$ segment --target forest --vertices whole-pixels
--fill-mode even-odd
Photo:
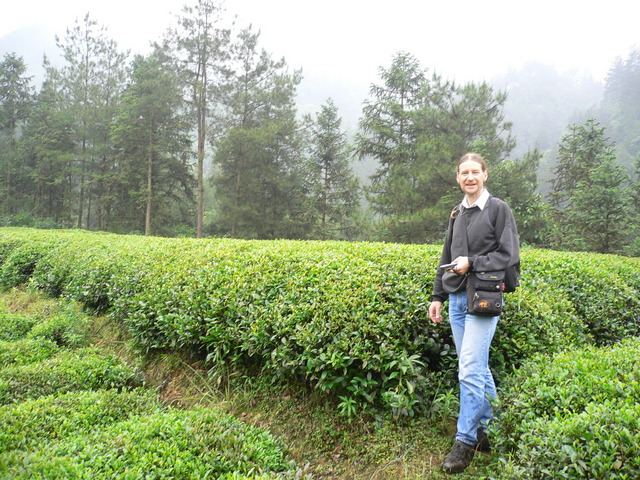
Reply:
[[[355,133],[348,133],[335,101],[330,98],[314,113],[302,113],[295,101],[303,72],[290,69],[284,57],[278,60],[260,46],[260,33],[251,27],[229,27],[221,21],[221,5],[215,0],[197,0],[185,6],[148,55],[133,55],[120,49],[106,28],[88,14],[56,39],[62,64],[43,59],[44,79],[36,85],[20,52],[6,53],[0,62],[0,225],[46,228],[73,228],[140,235],[256,239],[300,239],[434,243],[442,239],[449,211],[461,198],[454,176],[456,160],[469,150],[482,154],[489,164],[488,191],[510,203],[525,246],[640,256],[640,226],[627,220],[640,202],[640,49],[616,60],[608,72],[600,105],[584,105],[567,125],[554,125],[560,140],[541,140],[531,131],[534,119],[544,119],[553,103],[559,109],[570,93],[568,84],[539,108],[507,108],[507,101],[513,93],[522,107],[536,94],[537,78],[518,90],[505,78],[503,88],[486,82],[460,84],[433,73],[408,52],[398,52],[380,71],[363,102]],[[366,178],[356,173],[364,162],[373,166]]]

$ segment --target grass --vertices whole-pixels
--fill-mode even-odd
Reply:
[[[429,417],[397,419],[387,417],[375,419],[367,418],[347,419],[338,415],[335,403],[318,391],[269,384],[257,377],[250,379],[228,373],[213,376],[200,359],[184,357],[174,352],[158,352],[148,356],[139,353],[128,337],[110,317],[91,317],[90,344],[107,354],[117,356],[130,365],[134,365],[144,372],[146,385],[155,390],[163,403],[186,409],[208,407],[219,408],[248,423],[266,429],[286,444],[290,456],[304,472],[303,477],[332,480],[441,479],[450,477],[440,471],[440,464],[451,446],[457,406],[455,392],[441,392]],[[40,317],[58,314],[62,303],[25,290],[14,290],[0,296],[0,306],[13,313]],[[497,456],[478,455],[469,469],[454,478],[467,479],[489,478],[497,463]]]

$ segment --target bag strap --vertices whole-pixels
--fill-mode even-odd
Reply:
[[[466,209],[461,204],[457,204],[453,209],[451,213],[451,217],[452,221],[451,226],[451,237],[453,237],[453,229],[455,224],[455,220],[460,216],[464,215]],[[469,248],[468,245],[468,235],[466,222],[464,219],[462,223],[463,224],[465,233],[464,237],[461,239],[463,240],[462,244],[464,248],[464,251],[468,257]]]
[[[451,227],[451,238],[453,238],[453,231],[455,223],[457,217],[464,214],[465,209],[461,204],[457,204],[453,209],[450,215],[451,220],[452,218]],[[468,257],[469,246],[468,248],[468,234],[466,226],[466,221],[463,220],[464,230],[465,230],[465,234],[463,238],[463,243],[464,251]]]

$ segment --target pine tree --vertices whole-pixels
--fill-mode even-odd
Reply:
[[[557,164],[554,170],[555,177],[551,182],[550,198],[554,206],[561,209],[565,206],[573,191],[586,173],[597,167],[606,161],[615,158],[615,151],[613,143],[605,135],[606,128],[601,126],[595,119],[591,118],[581,125],[571,125],[568,132],[562,139],[559,145],[557,159]]]
[[[192,197],[194,183],[190,163],[190,148],[189,123],[183,112],[182,94],[177,75],[171,70],[170,66],[161,62],[158,52],[147,57],[137,56],[133,63],[131,82],[124,92],[118,115],[112,131],[112,139],[117,152],[119,168],[113,185],[117,200],[113,218],[117,220],[119,228],[138,229],[141,224],[146,236],[153,233],[171,234],[171,226],[182,223],[182,215],[175,216],[174,212],[186,213]]]
[[[489,178],[486,185],[491,194],[505,200],[511,208],[515,217],[521,243],[541,247],[549,247],[552,214],[550,206],[544,202],[541,194],[537,191],[538,185],[537,173],[542,153],[535,149],[526,153],[522,159],[506,160],[491,168],[489,174]]]
[[[295,92],[301,78],[299,72],[289,73],[284,59],[274,61],[269,54],[258,46],[259,35],[248,28],[241,31],[234,45],[232,69],[224,91],[222,113],[218,120],[219,130],[225,134],[216,142],[215,166],[217,170],[212,179],[216,196],[216,233],[245,238],[302,238],[309,232],[302,211],[303,195],[302,140],[296,119]]]
[[[565,246],[574,249],[593,251],[601,253],[621,253],[626,242],[634,222],[630,222],[631,215],[631,200],[628,192],[625,188],[629,181],[623,166],[615,164],[613,158],[607,157],[603,162],[594,168],[585,172],[572,191],[567,208],[562,213],[571,234],[565,242]]]
[[[51,66],[47,58],[44,60],[45,78],[38,94],[30,120],[25,130],[23,142],[25,155],[24,160],[29,169],[29,177],[33,179],[33,186],[29,190],[33,196],[33,214],[41,218],[53,219],[55,224],[62,227],[70,228],[75,225],[74,215],[76,198],[74,192],[76,187],[74,163],[77,151],[74,117],[65,98],[63,82],[59,71]]]
[[[602,106],[607,118],[605,122],[612,138],[617,147],[617,154],[619,163],[627,167],[631,172],[635,158],[640,152],[640,92],[640,48],[633,48],[625,59],[617,58],[607,75]]]
[[[461,87],[436,75],[429,78],[413,56],[400,52],[394,59],[389,70],[381,69],[382,85],[372,87],[371,92],[373,98],[365,103],[357,140],[357,152],[360,157],[373,157],[379,165],[367,190],[369,202],[380,217],[379,234],[381,240],[408,242],[430,242],[441,238],[448,212],[460,196],[455,181],[455,164],[464,153],[475,151],[483,155],[490,164],[496,165],[506,157],[515,144],[510,135],[510,124],[504,121],[502,110],[507,95],[496,93],[486,84],[468,84]]]
[[[310,168],[310,175],[307,186],[312,207],[311,213],[315,218],[312,237],[323,239],[352,239],[354,231],[353,219],[358,207],[360,198],[359,191],[359,182],[351,168],[346,135],[341,129],[341,120],[338,116],[338,109],[330,98],[316,116],[312,129]]]
[[[558,230],[552,246],[559,249],[571,249],[595,251],[606,253],[620,252],[628,239],[630,222],[628,214],[632,199],[626,189],[630,180],[623,167],[616,163],[615,145],[606,135],[606,129],[602,127],[593,119],[589,119],[584,125],[570,125],[570,132],[564,136],[559,148],[558,164],[555,170],[556,177],[552,183],[551,198],[556,209],[556,223]]]
[[[169,31],[165,41],[165,50],[172,52],[178,70],[183,79],[197,136],[197,175],[196,198],[196,238],[202,237],[204,210],[204,165],[207,142],[207,124],[210,118],[214,102],[218,101],[219,91],[229,54],[228,49],[230,30],[220,26],[221,21],[222,3],[215,0],[196,0],[195,6],[184,6],[181,14],[178,18],[178,27]]]
[[[422,94],[425,82],[426,71],[421,68],[418,61],[412,55],[401,53],[395,57],[389,70],[380,69],[381,85],[372,85],[370,92],[374,99],[365,101],[360,127],[361,132],[357,137],[357,153],[360,158],[373,157],[379,163],[379,167],[371,179],[372,184],[369,190],[369,198],[376,212],[382,215],[396,216],[402,215],[412,208],[411,201],[406,196],[412,196],[411,192],[416,183],[416,178],[411,175],[410,168],[417,160],[418,132],[415,123],[415,115],[423,104]]]
[[[632,217],[636,212],[640,211],[640,154],[638,154],[635,159],[633,176],[631,185],[630,186],[631,206],[629,214]],[[640,223],[636,222],[631,222],[629,233],[629,239],[625,248],[625,253],[634,256],[640,256]]]
[[[26,75],[26,66],[23,59],[14,53],[7,53],[0,65],[0,167],[4,173],[2,185],[3,189],[2,201],[4,214],[16,214],[20,199],[16,197],[15,183],[19,181],[14,178],[18,167],[16,146],[18,141],[20,127],[24,125],[29,116],[29,112],[33,102],[33,88],[31,84],[31,77]]]
[[[104,220],[109,208],[108,202],[112,198],[105,183],[109,177],[113,162],[109,140],[109,134],[119,96],[123,87],[126,74],[124,68],[128,53],[120,53],[114,40],[108,38],[106,28],[100,25],[87,14],[81,22],[77,21],[75,26],[67,31],[64,39],[56,39],[66,63],[61,71],[68,103],[68,107],[75,121],[75,135],[77,146],[77,160],[75,180],[78,193],[77,210],[77,228],[105,228]]]

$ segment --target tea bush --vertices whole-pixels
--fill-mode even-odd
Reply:
[[[497,432],[504,450],[511,453],[506,457],[504,470],[500,478],[513,480],[558,478],[577,479],[589,478],[600,479],[622,479],[640,478],[640,408],[640,366],[637,360],[640,353],[640,338],[632,338],[610,348],[590,347],[563,353],[554,357],[537,356],[512,375],[504,388]]]
[[[100,355],[98,350],[91,348],[85,348],[76,350],[64,351],[46,360],[25,365],[14,365],[3,368],[0,372],[0,406],[43,396],[77,390],[91,390],[111,388],[121,389],[138,385],[139,381],[136,372],[131,368],[122,364],[115,358]]]
[[[501,377],[510,372],[512,368],[519,365],[523,360],[541,352],[552,355],[570,347],[592,343],[594,338],[587,326],[578,315],[569,297],[559,294],[553,283],[538,277],[535,266],[524,265],[523,272],[526,277],[526,286],[506,296],[505,312],[501,317],[492,345],[492,366],[499,371],[496,377]]]
[[[40,338],[25,338],[10,342],[4,341],[0,341],[0,369],[12,365],[25,365],[48,359],[58,353],[59,349],[58,345],[54,342],[46,338],[38,337]]]
[[[12,450],[29,450],[41,448],[44,443],[56,439],[62,439],[79,432],[86,433],[138,415],[155,413],[162,410],[155,392],[139,389],[121,392],[113,389],[93,391],[78,391],[57,395],[52,395],[24,401],[20,403],[0,406],[0,423],[3,427],[0,431],[0,453]]]
[[[88,346],[89,319],[86,314],[76,309],[75,306],[69,306],[66,311],[55,315],[35,324],[29,332],[28,336],[34,338],[44,338],[55,342],[57,345],[72,348]]]
[[[12,341],[20,339],[26,336],[37,323],[39,319],[29,316],[9,313],[0,311],[0,341]]]
[[[214,372],[231,367],[275,381],[303,381],[332,394],[345,414],[381,408],[408,415],[426,406],[444,378],[456,382],[451,373],[456,361],[448,324],[433,325],[427,317],[430,293],[440,254],[439,246],[372,243],[327,242],[170,239],[73,231],[41,231],[26,229],[0,229],[0,249],[6,259],[0,270],[0,284],[11,285],[17,278],[13,271],[30,272],[28,283],[31,287],[79,301],[89,308],[108,313],[124,323],[143,350],[174,349],[206,356]],[[539,352],[553,353],[587,344],[607,345],[640,333],[640,260],[606,255],[524,249],[522,287],[507,296],[492,355],[492,366],[499,380],[529,357]]]
[[[46,479],[120,479],[143,478],[149,479],[172,478],[192,479],[215,478],[238,479],[283,478],[279,473],[288,474],[293,478],[294,465],[286,460],[282,446],[267,432],[247,425],[215,408],[186,410],[170,410],[118,422],[88,434],[72,435],[30,452],[14,450],[0,458],[0,472],[4,470],[9,477],[16,480],[37,478]]]
[[[550,251],[541,250],[536,252],[536,268],[531,272],[532,280],[536,278],[556,289],[572,303],[575,314],[585,325],[597,345],[610,345],[628,337],[640,334],[640,276],[638,269],[638,259],[611,255],[602,255],[591,253],[576,253],[564,252],[560,254]]]
[[[77,348],[88,345],[89,317],[73,303],[68,303],[63,307],[59,307],[56,312],[45,311],[38,315],[15,314],[7,310],[4,306],[0,304],[0,368],[12,365],[26,365],[50,358],[59,353],[59,347]]]
[[[14,248],[8,251],[5,259],[0,268],[0,288],[6,289],[20,285],[26,282],[31,276],[42,256],[46,254],[52,243],[55,243],[54,237],[42,236],[38,236],[38,238],[26,239],[22,242],[17,242],[13,244]]]

